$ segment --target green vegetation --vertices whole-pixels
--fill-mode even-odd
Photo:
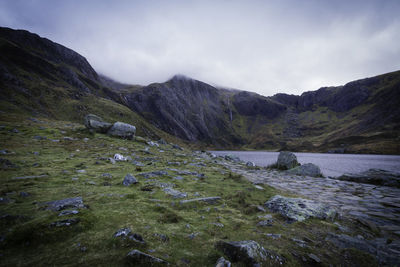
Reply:
[[[310,220],[306,222],[289,224],[279,214],[273,214],[273,225],[265,227],[256,226],[263,214],[257,207],[274,195],[283,193],[264,185],[262,190],[256,188],[242,176],[232,173],[218,160],[211,160],[189,150],[179,151],[166,144],[145,149],[146,145],[140,137],[137,141],[120,140],[99,134],[90,134],[82,125],[66,121],[58,121],[42,118],[31,120],[16,114],[2,114],[0,118],[0,139],[1,149],[7,149],[7,154],[0,156],[17,166],[9,167],[3,165],[0,174],[0,197],[9,201],[0,204],[1,236],[5,238],[0,244],[1,266],[54,265],[87,265],[112,266],[125,264],[125,257],[130,250],[137,249],[179,266],[213,266],[222,253],[214,248],[215,242],[221,240],[254,240],[266,248],[283,256],[288,266],[301,266],[302,257],[309,259],[308,254],[313,253],[323,261],[335,264],[342,263],[340,252],[330,247],[324,240],[325,234],[337,231],[337,226],[328,221]],[[43,202],[80,196],[87,208],[79,210],[79,214],[58,217],[59,212],[44,209]],[[222,200],[213,204],[200,202],[181,204],[163,191],[154,179],[161,183],[175,184],[174,189],[188,194],[187,199],[202,197],[219,196]],[[128,227],[144,238],[145,244],[113,236],[119,229]],[[112,164],[107,158],[112,157],[116,152],[145,164],[139,167],[128,161]],[[138,174],[166,169],[168,175],[145,179]],[[140,182],[127,187],[121,184],[127,173],[134,175]],[[51,226],[55,221],[76,218],[80,221],[69,226]],[[169,167],[205,175],[181,175],[182,179],[174,179],[178,174]],[[292,238],[309,240],[306,247],[300,247]],[[15,177],[47,175],[38,178],[24,179],[14,179]],[[359,253],[348,252],[351,260],[360,258]],[[282,234],[281,238],[275,239],[266,234]],[[170,161],[179,162],[178,166],[168,165]],[[165,241],[160,235],[166,235]],[[47,137],[40,140],[38,136]]]

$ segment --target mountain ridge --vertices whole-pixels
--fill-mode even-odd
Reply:
[[[153,83],[146,86],[122,84],[96,72],[85,58],[72,50],[28,31],[0,28],[0,78],[2,106],[17,111],[26,110],[30,113],[44,114],[48,116],[76,121],[81,120],[85,114],[99,112],[108,119],[116,120],[120,117],[130,123],[132,119],[144,126],[146,134],[161,136],[165,133],[179,138],[188,144],[203,148],[226,149],[245,149],[288,150],[311,152],[338,151],[352,153],[377,153],[400,154],[398,142],[400,129],[400,71],[393,72],[350,82],[341,86],[323,87],[315,91],[309,91],[298,95],[278,94],[268,97],[251,92],[221,88],[178,74],[163,83]],[[102,106],[107,102],[107,110]]]

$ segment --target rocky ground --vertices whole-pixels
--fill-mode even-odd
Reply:
[[[149,140],[138,137],[128,140],[97,133],[91,133],[81,124],[35,118],[24,118],[8,114],[0,116],[0,262],[0,266],[55,265],[95,265],[106,266],[125,265],[226,266],[231,262],[233,266],[316,266],[361,266],[398,265],[399,251],[399,189],[353,183],[322,178],[304,177],[260,168],[229,158],[216,157],[209,153],[188,150],[161,140]]]

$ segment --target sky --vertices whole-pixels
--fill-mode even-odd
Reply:
[[[400,0],[207,0],[196,1],[160,0],[112,0],[0,0],[0,26],[29,30],[72,49],[84,56],[97,72],[124,83],[146,85],[150,83],[166,81],[176,74],[182,74],[214,85],[250,91],[269,96],[278,93],[299,94],[326,86],[338,86],[354,80],[400,70]]]

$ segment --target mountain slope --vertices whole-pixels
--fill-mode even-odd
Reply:
[[[61,120],[81,122],[84,116],[89,113],[95,113],[110,121],[121,121],[137,125],[139,135],[155,138],[161,137],[172,138],[147,122],[140,116],[122,104],[122,100],[119,93],[108,87],[112,82],[107,80],[108,84],[103,83],[104,79],[98,75],[85,58],[72,50],[35,34],[22,30],[15,30],[0,27],[0,107],[2,114],[15,113],[19,114],[23,117],[30,116],[35,116],[53,118]],[[113,83],[121,86],[121,84]]]

